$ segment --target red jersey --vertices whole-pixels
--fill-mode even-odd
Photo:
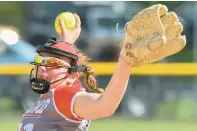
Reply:
[[[74,113],[73,108],[74,102],[78,94],[85,91],[85,89],[80,86],[77,87],[62,87],[54,89],[52,89],[47,93],[45,94],[43,98],[39,99],[39,101],[35,103],[35,105],[24,113],[21,121],[18,128],[18,131],[88,131],[89,126],[91,121],[80,118]]]

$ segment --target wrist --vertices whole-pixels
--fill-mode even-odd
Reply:
[[[131,68],[132,66],[132,65],[120,57],[119,58],[118,63],[120,63],[122,67],[127,68]]]
[[[73,44],[74,43],[73,40],[66,38],[60,36],[60,41],[63,41],[67,43]]]

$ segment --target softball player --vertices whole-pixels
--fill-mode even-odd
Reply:
[[[81,29],[81,24],[79,16],[75,14],[78,23],[75,30],[70,31],[65,28],[63,23],[60,19],[61,34],[59,34],[60,42],[53,38],[43,45],[39,45],[36,50],[39,55],[35,57],[34,61],[30,63],[35,65],[31,72],[30,77],[31,88],[32,88],[34,92],[40,94],[40,98],[33,107],[32,107],[24,113],[18,127],[18,131],[87,131],[90,125],[90,121],[96,119],[111,116],[115,111],[121,101],[126,89],[132,67],[141,66],[141,65],[158,61],[165,57],[169,56],[178,52],[184,48],[186,42],[185,37],[180,35],[183,30],[182,26],[174,12],[168,12],[167,7],[159,4],[150,7],[143,10],[134,16],[134,18],[126,25],[125,29],[126,35],[124,40],[121,45],[120,57],[117,63],[115,70],[109,83],[104,91],[97,87],[96,80],[93,74],[91,67],[88,63],[88,58],[73,45],[80,35]],[[80,76],[85,77],[86,87],[97,92],[95,93],[90,93],[86,92],[80,81]]]

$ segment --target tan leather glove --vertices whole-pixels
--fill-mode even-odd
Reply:
[[[178,19],[175,13],[168,13],[168,10],[166,6],[159,4],[158,4],[145,9],[140,12],[136,15],[134,17],[130,22],[128,22],[125,29],[126,35],[124,40],[120,45],[122,48],[120,55],[120,58],[124,60],[133,66],[139,66],[145,64],[150,63],[161,60],[163,58],[176,53],[181,50],[185,46],[186,40],[184,36],[180,36],[180,34],[183,30],[182,24],[179,22],[175,22],[179,20]]]
[[[157,61],[158,61],[164,58],[177,53],[179,52],[185,47],[186,43],[186,37],[181,35],[181,34],[183,31],[183,27],[179,20],[174,12],[169,12],[171,13],[167,13],[163,18],[162,16],[162,22],[164,26],[165,30],[165,35],[167,40],[165,45],[159,49],[155,52],[153,52],[144,58],[144,60],[137,61],[136,64],[137,65],[141,65],[146,63],[143,61],[147,61],[147,63],[151,63]]]

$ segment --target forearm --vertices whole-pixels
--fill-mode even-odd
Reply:
[[[105,91],[99,100],[100,105],[106,109],[107,110],[111,111],[115,111],[119,104],[122,99],[127,87],[131,70],[131,66],[129,65],[124,61],[120,59],[117,64],[115,71],[108,85],[105,90]]]
[[[80,117],[89,120],[105,117],[112,115],[118,106],[123,97],[124,93],[125,93],[129,78],[131,69],[130,65],[129,65],[125,62],[123,60],[119,60],[116,67],[115,71],[104,93],[103,94],[91,93],[85,93],[87,92],[80,93],[80,94],[75,101],[74,110],[74,112]]]

